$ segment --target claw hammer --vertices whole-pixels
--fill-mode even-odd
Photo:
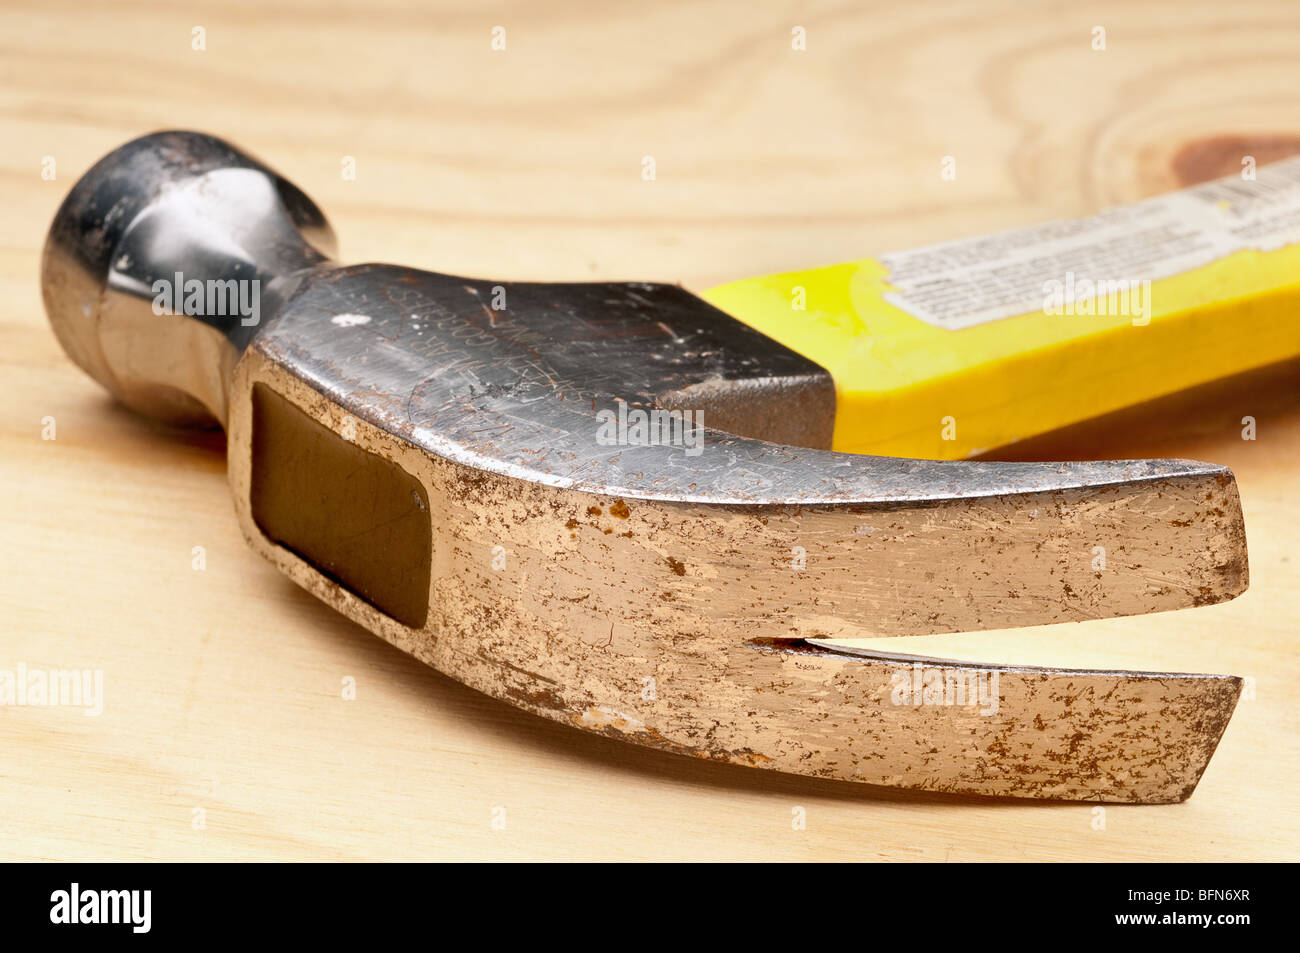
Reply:
[[[1217,259],[1172,243],[1157,261],[1128,250],[1146,305],[1115,287],[1047,289],[1068,315],[1040,305],[1040,274],[1098,259],[1095,245],[1191,207],[1096,221],[725,286],[702,298],[669,283],[541,283],[479,280],[381,264],[339,265],[327,219],[301,190],[237,148],[204,133],[160,132],[126,143],[87,171],[57,211],[42,258],[42,288],[48,316],[68,356],[130,408],[173,424],[224,426],[234,507],[249,545],[300,585],[365,628],[461,682],[519,707],[600,734],[700,758],[904,788],[1024,797],[1167,804],[1190,796],[1232,714],[1242,683],[1231,676],[991,665],[842,649],[835,637],[969,631],[1153,612],[1226,601],[1247,588],[1246,542],[1235,480],[1225,467],[1185,460],[1013,463],[911,457],[957,456],[1300,351],[1300,335],[1259,306],[1230,328],[1201,273],[1243,253],[1258,257],[1259,296],[1280,310],[1296,290],[1266,258],[1295,251],[1218,245]],[[951,407],[963,439],[929,443]],[[1092,564],[1095,546],[1107,548],[1105,572]],[[1170,351],[1177,326],[1196,333]]]

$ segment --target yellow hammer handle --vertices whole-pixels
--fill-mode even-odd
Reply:
[[[1259,169],[1256,178],[1233,177],[1078,219],[1057,222],[806,271],[746,279],[705,292],[706,300],[828,369],[837,387],[834,450],[950,460],[965,457],[1079,421],[1300,354],[1300,161],[1299,157]]]

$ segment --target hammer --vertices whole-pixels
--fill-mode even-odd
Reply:
[[[1235,707],[1242,681],[1223,675],[1067,670],[966,662],[846,649],[835,638],[969,631],[1144,613],[1227,601],[1248,586],[1245,537],[1235,480],[1225,467],[1183,460],[1017,463],[909,459],[833,452],[837,388],[824,367],[678,286],[641,282],[545,283],[478,280],[381,264],[337,265],[333,233],[318,207],[290,182],[222,140],[192,132],[160,132],[126,143],[87,171],[57,211],[42,257],[42,289],[49,320],[69,357],[131,409],[173,424],[224,426],[234,507],[249,545],[305,589],[393,645],[481,692],[581,729],[698,758],[879,785],[1000,796],[1169,804],[1191,795]]]

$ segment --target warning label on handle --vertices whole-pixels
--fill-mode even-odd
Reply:
[[[1299,157],[1260,168],[1256,180],[1231,177],[1078,219],[1064,220],[879,256],[893,289],[884,299],[918,319],[954,331],[1029,312],[1150,315],[1150,283],[1190,271],[1242,250],[1271,251],[1300,241],[1300,161]]]

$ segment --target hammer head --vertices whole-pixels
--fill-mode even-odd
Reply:
[[[826,371],[677,286],[647,283],[552,284],[475,280],[385,265],[336,266],[325,217],[298,189],[224,142],[193,133],[159,133],[130,143],[101,161],[78,184],[57,214],[43,258],[43,289],[52,324],[72,359],[132,407],[174,422],[223,422],[236,506],[251,544],[298,582],[373,631],[470,685],[541,714],[674,751],[795,771],[952,791],[1170,801],[1190,793],[1236,701],[1236,680],[1199,676],[1002,669],[1013,711],[977,728],[889,703],[890,656],[852,656],[804,639],[949,631],[1096,618],[1223,601],[1246,588],[1245,542],[1235,484],[1225,467],[1179,460],[1036,463],[939,462],[830,453],[835,387]],[[1003,767],[971,764],[970,744],[1015,752]],[[1122,767],[1102,777],[1079,770],[1101,759]],[[1094,702],[1077,707],[1078,681],[1095,690]]]

